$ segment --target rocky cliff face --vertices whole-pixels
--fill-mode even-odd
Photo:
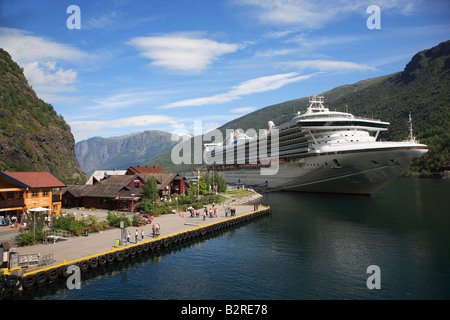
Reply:
[[[6,51],[0,48],[0,171],[46,171],[50,172],[63,181],[70,181],[84,175],[80,165],[76,158],[74,149],[75,141],[68,125],[61,116],[58,116],[52,106],[39,99],[34,91],[29,85],[23,73],[23,69],[18,66]]]

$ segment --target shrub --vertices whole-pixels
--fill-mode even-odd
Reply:
[[[90,225],[85,227],[80,228],[76,228],[74,231],[74,235],[77,236],[84,235],[87,229],[88,233],[95,233],[100,231],[101,229],[99,225]]]
[[[89,217],[88,223],[91,225],[95,225],[98,224],[98,219],[95,215],[91,214]]]
[[[33,217],[27,219],[27,227],[25,230],[21,230],[18,237],[18,241],[20,246],[32,245],[36,242],[42,242],[44,238],[43,229],[44,223],[44,219],[42,215],[38,215],[40,216],[36,216],[36,222],[34,225]]]
[[[107,217],[108,218],[106,218],[110,226],[117,227],[117,228],[120,227],[120,222],[122,221],[124,222],[124,226],[125,228],[131,225],[132,223],[131,219],[127,217],[124,213],[120,214],[119,214],[116,212],[108,212]]]
[[[109,227],[109,225],[108,221],[102,221],[98,223],[99,228],[101,229],[105,229]]]
[[[20,246],[25,246],[34,244],[36,242],[42,242],[44,237],[43,232],[40,230],[36,230],[36,237],[34,237],[34,232],[33,228],[31,228],[25,231],[21,231],[19,234],[19,241],[18,241]]]
[[[75,229],[80,229],[86,226],[87,224],[85,220],[76,220],[74,216],[70,215],[65,215],[67,216],[61,216],[56,219],[52,219],[52,228],[57,229],[65,230],[70,232],[75,233]]]
[[[134,214],[132,218],[132,222],[134,223],[142,221],[141,220],[140,215],[138,214]]]

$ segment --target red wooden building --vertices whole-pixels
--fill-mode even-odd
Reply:
[[[111,176],[93,185],[70,185],[63,189],[62,200],[63,207],[82,207],[112,210],[124,210],[131,211],[142,198],[142,187],[150,176],[154,176],[157,181],[157,186],[160,198],[168,200],[174,194],[185,194],[187,187],[186,178],[177,174],[155,174],[148,173],[144,174]]]

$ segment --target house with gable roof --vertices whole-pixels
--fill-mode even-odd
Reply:
[[[0,172],[0,216],[4,217],[8,216],[11,217],[15,216],[20,223],[22,215],[30,209],[41,207],[48,209],[50,214],[59,214],[61,210],[62,194],[62,189],[67,186],[49,172]]]
[[[181,194],[185,194],[188,185],[185,177],[177,174],[169,173],[143,173],[139,174],[112,175],[105,178],[92,185],[70,185],[63,189],[63,207],[82,207],[112,210],[121,210],[134,211],[136,205],[142,198],[142,188],[148,178],[153,175],[156,179],[160,198],[168,200],[174,193]]]

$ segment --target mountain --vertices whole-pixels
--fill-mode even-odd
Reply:
[[[405,140],[408,136],[408,116],[411,111],[413,120],[414,134],[417,140],[429,146],[429,152],[409,168],[404,174],[424,177],[441,176],[450,169],[450,41],[446,41],[430,49],[417,53],[406,66],[403,71],[338,87],[320,94],[325,97],[325,104],[332,110],[343,111],[347,110],[357,116],[378,118],[391,123],[388,131],[379,135],[382,140]],[[250,128],[258,129],[267,128],[267,123],[271,120],[278,125],[292,118],[297,112],[306,110],[309,98],[305,97],[266,107],[234,120],[219,128],[224,135],[226,129],[241,129],[246,130]],[[149,166],[155,165],[162,166],[169,169],[174,166],[171,160],[170,153],[166,153],[148,163]],[[177,171],[192,171],[202,165],[176,165]]]
[[[131,166],[136,166],[141,165],[170,150],[176,142],[171,141],[171,133],[153,130],[148,130],[143,132],[135,133],[123,136],[109,138],[95,137],[75,143],[75,150],[76,156],[82,167],[85,172],[91,173],[97,170],[126,169]]]
[[[23,71],[5,50],[0,49],[0,171],[47,171],[64,181],[71,181],[84,176],[82,169],[75,156],[74,148],[75,142],[69,126],[62,117],[57,114],[51,105],[40,100],[25,78]]]

